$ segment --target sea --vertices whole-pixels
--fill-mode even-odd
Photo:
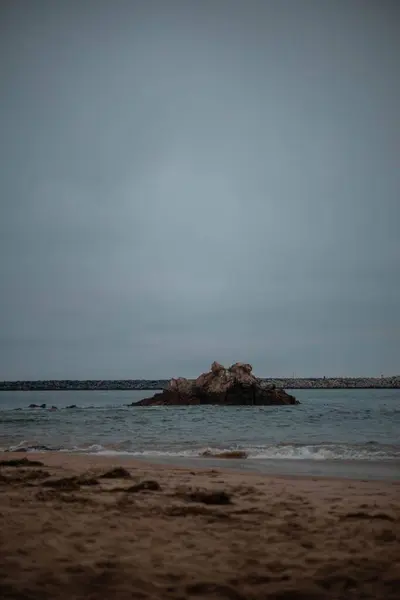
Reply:
[[[292,390],[300,404],[295,406],[233,406],[133,407],[128,405],[155,393],[139,391],[44,391],[0,392],[0,451],[46,452],[50,451],[111,456],[123,460],[126,456],[180,466],[212,468],[222,467],[237,470],[254,471],[271,474],[345,477],[367,479],[400,479],[400,389],[346,390]],[[231,459],[203,456],[204,452],[215,454],[243,449],[248,458]],[[47,408],[29,408],[30,404],[45,404]]]

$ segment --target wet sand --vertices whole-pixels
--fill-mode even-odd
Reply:
[[[236,458],[229,461],[228,457],[221,459],[216,454],[207,458],[201,457],[159,457],[155,458],[143,456],[137,459],[155,462],[160,464],[184,467],[191,469],[215,468],[220,469],[233,468],[237,471],[254,472],[261,475],[276,476],[291,476],[322,477],[368,480],[400,480],[400,461],[396,460],[377,461],[369,460],[323,460],[303,459],[299,460],[293,459],[270,459]]]
[[[34,600],[67,599],[198,599],[258,600],[373,599],[397,600],[400,596],[400,481],[365,481],[346,479],[277,476],[217,469],[211,466],[196,469],[158,465],[122,458],[47,453],[27,455],[29,461],[37,460],[44,464],[1,465],[0,470],[0,598]],[[8,453],[0,455],[2,461],[19,459],[26,455]],[[124,467],[108,476],[102,477],[115,467]]]

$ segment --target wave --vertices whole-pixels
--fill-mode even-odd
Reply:
[[[372,441],[356,445],[327,443],[323,444],[282,444],[242,447],[200,447],[187,449],[179,448],[163,448],[155,449],[147,448],[137,449],[133,448],[130,439],[112,444],[102,444],[94,443],[66,446],[51,446],[34,441],[25,441],[0,449],[0,451],[11,452],[66,452],[92,454],[107,456],[128,456],[145,458],[188,459],[200,459],[221,458],[225,460],[235,460],[236,464],[239,460],[272,460],[345,461],[383,461],[400,460],[400,446],[382,445]],[[244,455],[232,457],[241,453]]]
[[[0,451],[5,452],[39,452],[56,451],[60,451],[62,447],[53,447],[35,442],[22,441],[16,444],[11,445],[0,449]]]
[[[50,404],[45,407],[38,406],[34,407],[24,406],[26,407],[0,407],[0,415],[4,414],[7,418],[7,421],[10,421],[9,413],[14,414],[21,415],[20,419],[26,416],[34,418],[40,415],[51,413],[56,414],[60,412],[74,413],[76,411],[98,411],[103,412],[111,410],[115,412],[120,411],[127,411],[132,408],[130,404],[112,404],[100,405],[92,404],[84,405],[62,406],[50,405]]]
[[[273,445],[266,447],[260,447],[254,450],[253,458],[260,459],[279,459],[302,460],[387,460],[400,459],[400,448],[392,446],[381,446],[374,443],[368,443],[361,445],[335,444],[319,444],[311,445],[289,444]]]
[[[241,452],[247,454],[247,459],[260,460],[313,460],[317,461],[330,460],[400,460],[400,447],[381,447],[338,445],[322,445],[279,444],[267,446],[235,448],[218,448],[210,447],[193,450],[172,451],[150,450],[128,453],[140,456],[158,456],[190,458],[221,457],[227,460],[230,453]],[[102,453],[107,454],[107,450],[103,448]]]
[[[84,411],[91,411],[102,412],[113,411],[113,413],[122,412],[128,412],[135,415],[135,419],[138,413],[132,413],[132,403],[119,403],[99,404],[89,404],[55,405],[48,403],[44,406],[40,405],[19,407],[11,406],[0,406],[0,421],[3,417],[8,423],[15,422],[34,420],[43,415],[71,414],[75,414]],[[328,412],[335,418],[350,418],[354,420],[369,420],[377,417],[382,418],[397,418],[400,414],[400,408],[396,407],[377,407],[373,410],[368,408],[352,407],[345,408],[333,406],[328,408]],[[173,408],[162,406],[149,406],[140,408],[140,413],[145,414],[152,412],[166,412],[170,413],[174,410],[187,411],[188,408],[197,409],[201,411],[216,407],[205,406],[193,407],[177,406]],[[230,412],[234,412],[233,409],[245,410],[254,409],[261,412],[271,409],[271,407],[255,407],[243,406],[241,407],[217,407],[225,409],[229,408]],[[308,423],[317,423],[326,415],[322,412],[318,414],[305,415],[305,418]],[[285,406],[285,413],[289,410],[295,410],[298,412],[301,408],[290,406]]]

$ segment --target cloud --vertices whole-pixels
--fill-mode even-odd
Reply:
[[[113,2],[25,3],[17,1],[3,3],[0,56],[5,92],[0,112],[2,177],[0,183],[0,378],[161,377],[198,374],[214,359],[224,362],[251,361],[260,375],[337,375],[395,373],[398,368],[400,287],[397,282],[400,248],[398,233],[400,179],[398,165],[400,86],[397,61],[400,35],[397,3],[344,4],[247,2],[168,2]]]

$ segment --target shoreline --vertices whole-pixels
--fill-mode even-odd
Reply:
[[[328,462],[336,464],[340,461],[314,461],[282,459],[275,461],[271,459],[264,459],[274,463],[274,468],[270,470],[264,470],[256,467],[264,460],[256,459],[240,459],[195,457],[191,458],[175,457],[159,457],[155,458],[148,455],[143,456],[124,454],[102,454],[67,451],[58,451],[0,452],[0,461],[19,460],[26,458],[33,461],[41,461],[54,468],[74,467],[83,468],[93,468],[107,466],[122,465],[126,468],[180,472],[209,473],[217,472],[245,478],[250,477],[256,477],[274,480],[276,479],[312,481],[324,480],[346,482],[367,482],[395,484],[400,480],[400,470],[395,477],[369,478],[362,475],[355,476],[327,473],[321,473],[323,466]],[[301,463],[319,463],[319,468],[312,474],[301,468]],[[359,464],[367,461],[350,461],[358,464],[353,467],[359,470]],[[375,464],[377,468],[383,466],[381,462]]]
[[[400,481],[400,459],[344,459],[276,458],[234,457],[213,455],[207,456],[190,456],[137,453],[111,450],[94,451],[58,449],[15,449],[9,450],[0,450],[0,460],[18,459],[25,456],[30,459],[41,460],[49,460],[53,466],[63,462],[67,456],[74,460],[93,461],[93,463],[105,461],[127,463],[134,466],[143,465],[148,465],[153,468],[170,469],[181,469],[191,471],[215,469],[243,475],[252,474],[262,477],[300,477],[306,479],[323,478],[343,480],[366,481],[384,481],[393,482]]]
[[[363,481],[367,480],[374,481],[400,481],[400,460],[387,460],[375,461],[371,460],[297,459],[248,458],[244,459],[235,459],[212,457],[168,457],[143,455],[143,457],[131,457],[137,460],[157,466],[164,465],[168,468],[182,467],[188,469],[201,469],[210,468],[244,474],[253,473],[261,477],[299,477],[307,479],[318,478]],[[125,455],[122,454],[113,458],[118,459]]]
[[[3,520],[0,542],[0,593],[2,597],[41,600],[112,597],[117,599],[140,598],[144,600],[217,600],[321,600],[346,598],[369,600],[397,600],[400,578],[400,482],[264,474],[203,466],[199,468],[156,463],[119,456],[78,455],[66,453],[1,453],[0,460],[7,461],[27,457],[29,461],[41,461],[37,464],[0,465],[0,510]]]
[[[146,465],[152,468],[192,471],[216,470],[245,476],[250,475],[271,478],[278,478],[327,479],[349,481],[382,481],[393,482],[400,481],[400,460],[358,460],[272,459],[238,458],[196,457],[137,455],[127,453],[105,452],[101,453],[63,450],[57,451],[14,451],[0,452],[0,460],[18,459],[25,456],[29,459],[50,461],[53,466],[64,463],[66,456],[71,459],[95,464],[107,461],[111,464],[118,463],[131,465],[135,467]]]
[[[107,464],[112,465],[121,464],[130,468],[143,468],[189,472],[195,472],[216,471],[244,477],[250,476],[271,479],[301,479],[307,481],[321,480],[367,482],[382,482],[393,483],[400,482],[400,460],[388,461],[344,460],[249,459],[206,457],[193,457],[137,455],[126,453],[95,453],[63,450],[59,451],[50,450],[43,452],[37,451],[21,452],[17,451],[9,452],[0,452],[0,460],[17,460],[25,457],[29,460],[38,460],[55,467],[66,464],[74,463],[93,466]]]

